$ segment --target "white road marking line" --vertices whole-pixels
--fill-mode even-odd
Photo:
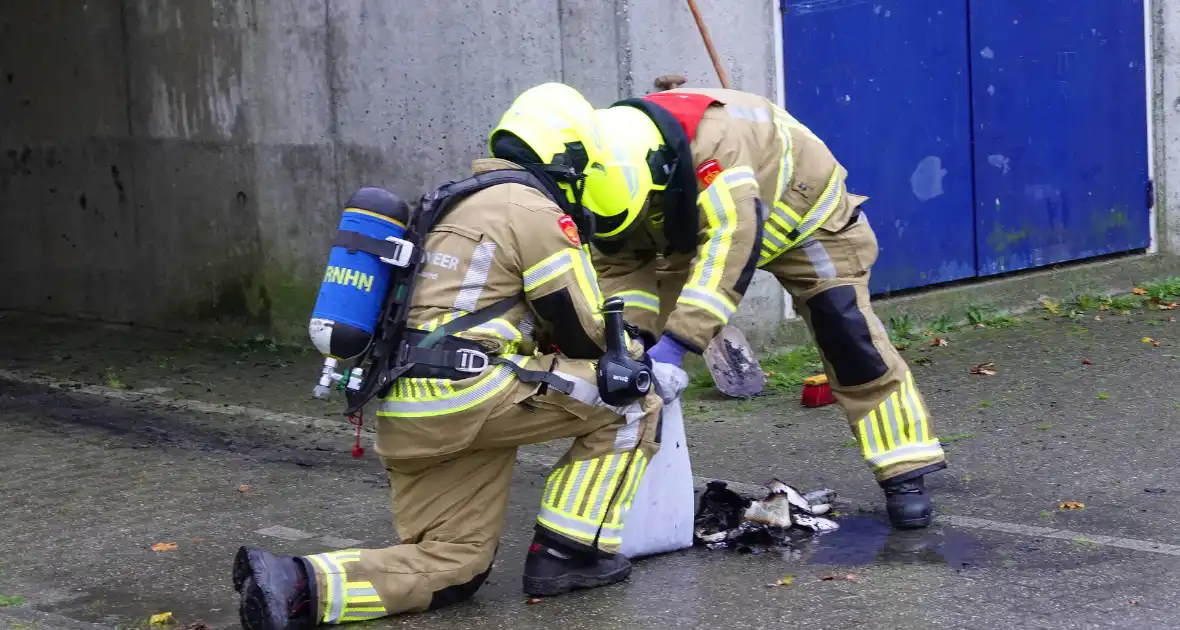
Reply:
[[[264,529],[256,530],[254,533],[265,536],[273,537],[291,541],[300,541],[314,538],[317,534],[305,532],[300,530],[279,525],[275,525]]]
[[[354,429],[342,422],[281,412],[275,412],[235,405],[224,405],[202,401],[179,399],[143,392],[137,392],[0,370],[0,379],[63,390],[67,393],[75,393],[131,402],[146,403],[165,408],[242,417],[262,421],[306,427],[313,426],[326,432],[352,434]],[[964,528],[996,531],[1029,537],[1068,540],[1180,557],[1180,546],[1145,540],[1099,535],[954,515],[939,515],[935,522]],[[556,463],[557,458],[518,450],[518,462],[550,468]],[[741,494],[760,495],[767,491],[764,486],[746,483],[725,480],[729,488]],[[289,540],[303,540],[316,535],[278,526],[255,532],[264,535],[277,535],[264,532],[277,530],[296,533],[303,537]],[[694,483],[698,489],[714,479],[694,475]],[[332,539],[333,543],[354,541],[346,539]],[[372,428],[367,426],[363,430],[372,434]],[[325,545],[330,537],[323,537]],[[354,545],[339,545],[346,548]]]
[[[1109,536],[1093,535],[1073,531],[1023,525],[970,517],[943,515],[935,518],[938,523],[965,528],[997,531],[1025,536],[1076,541],[1085,543],[1144,551],[1180,557],[1180,546],[1142,540]]]

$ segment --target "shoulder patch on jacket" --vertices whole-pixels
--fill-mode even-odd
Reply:
[[[696,170],[698,178],[702,185],[706,188],[710,186],[716,178],[723,170],[718,162],[714,159],[710,159],[701,164]]]
[[[564,214],[557,220],[559,225],[566,236],[574,246],[580,247],[581,245],[576,225],[572,218],[568,215]]]

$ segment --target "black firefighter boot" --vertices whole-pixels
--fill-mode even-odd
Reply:
[[[890,480],[880,483],[885,493],[888,515],[892,526],[898,529],[914,529],[927,527],[933,522],[934,510],[933,505],[924,485],[924,480],[922,476],[917,476],[902,480]]]
[[[246,630],[308,630],[316,626],[317,608],[314,572],[300,559],[293,557],[281,557],[259,549],[241,547],[236,555],[233,568],[233,581],[235,590],[240,594],[239,614],[242,627]]]
[[[582,551],[575,551],[555,540],[553,536],[548,536],[538,533],[530,546],[523,573],[523,590],[527,595],[537,597],[550,597],[566,593],[573,590],[600,587],[623,581],[630,575],[632,566],[628,558],[621,554],[604,554]]]

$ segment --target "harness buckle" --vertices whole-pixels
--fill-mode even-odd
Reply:
[[[487,354],[482,352],[470,349],[460,349],[455,352],[458,359],[457,365],[451,366],[456,370],[467,373],[479,373],[486,369],[490,362]]]

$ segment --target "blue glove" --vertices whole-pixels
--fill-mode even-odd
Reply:
[[[647,353],[651,360],[656,362],[665,363],[680,367],[682,363],[684,355],[688,352],[688,349],[667,335],[663,335],[657,343],[649,349]]]

